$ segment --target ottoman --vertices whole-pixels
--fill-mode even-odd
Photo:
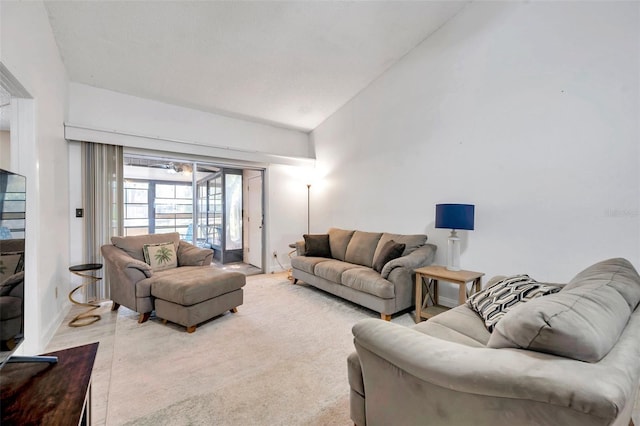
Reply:
[[[187,274],[182,274],[181,279],[177,281],[174,276],[160,277],[151,284],[151,294],[155,299],[155,309],[157,317],[163,319],[165,323],[169,321],[185,326],[189,333],[194,332],[197,325],[229,310],[237,313],[237,307],[243,303],[243,292],[242,288],[246,282],[246,276],[238,272],[229,272],[214,268],[195,268]]]

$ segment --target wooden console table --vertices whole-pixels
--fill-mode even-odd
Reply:
[[[56,364],[42,363],[6,363],[0,372],[0,425],[91,425],[91,383],[92,371],[99,343],[91,344],[45,354],[59,357]]]

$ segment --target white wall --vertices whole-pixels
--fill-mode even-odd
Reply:
[[[33,97],[33,101],[25,102],[18,114],[31,115],[26,121],[21,121],[20,128],[21,137],[17,152],[12,152],[12,164],[19,164],[16,171],[27,176],[28,203],[27,212],[26,304],[25,309],[26,315],[24,352],[32,354],[42,350],[62,320],[64,309],[68,304],[63,290],[69,280],[68,164],[67,143],[63,138],[67,99],[67,77],[50,27],[46,10],[41,2],[4,2],[0,2],[0,60]],[[12,115],[12,139],[14,126]]]
[[[227,159],[273,170],[267,170],[265,178],[268,204],[265,208],[265,221],[266,235],[264,246],[267,261],[264,267],[267,272],[280,271],[280,267],[270,254],[275,250],[280,254],[279,259],[284,268],[288,268],[288,244],[301,238],[306,218],[301,220],[299,228],[293,228],[303,210],[302,204],[295,210],[298,203],[286,192],[295,171],[312,163],[308,133],[223,116],[149,100],[70,82],[69,99],[69,114],[67,122],[67,137],[71,134],[88,141],[119,144],[126,147],[148,149],[180,154],[199,155],[204,160],[214,162]],[[80,152],[73,149],[70,153],[71,181],[70,196],[73,204],[69,208],[81,207],[82,195],[77,193],[81,189],[72,183],[80,180]],[[82,221],[72,219],[71,236],[72,243],[71,258],[81,258],[81,244],[73,236],[82,234]]]
[[[11,160],[10,155],[10,149],[11,145],[10,136],[10,132],[8,131],[0,130],[0,168],[7,170],[10,169]]]
[[[566,281],[590,263],[621,255],[640,267],[639,82],[639,5],[635,2],[474,2],[312,133],[312,137],[325,189],[312,195],[312,215],[322,218],[311,226],[313,231],[321,232],[332,226],[363,230],[408,233],[427,232],[430,241],[439,247],[437,263],[445,263],[447,230],[434,229],[435,203],[447,202],[476,204],[476,230],[459,232],[463,239],[462,268],[494,274],[528,273],[537,280]],[[450,288],[446,297],[456,299]]]
[[[162,150],[173,149],[194,154],[203,154],[241,160],[276,160],[280,157],[310,158],[308,134],[297,130],[291,130],[260,123],[242,120],[150,100],[71,82],[69,91],[70,101],[68,125],[73,127],[106,130],[101,136],[107,144],[115,136],[118,143],[126,146],[158,149]],[[150,140],[140,140],[140,138],[126,138],[127,135],[143,136]],[[168,145],[163,139],[169,140]]]

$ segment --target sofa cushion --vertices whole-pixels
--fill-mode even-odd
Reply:
[[[532,279],[527,274],[508,277],[496,282],[491,286],[484,289],[470,296],[467,301],[467,305],[476,312],[483,320],[487,329],[491,332],[500,319],[510,310],[519,304],[526,302],[538,297],[554,293],[560,292],[560,287],[539,283]]]
[[[332,258],[344,261],[347,247],[355,231],[351,230],[344,230],[337,228],[330,228],[328,232],[329,234],[329,240]]]
[[[314,269],[314,273],[315,275],[336,283],[341,283],[341,279],[343,272],[355,268],[364,268],[363,266],[337,260],[332,259],[325,262],[321,262],[317,264]]]
[[[406,235],[397,234],[383,233],[378,243],[374,257],[374,258],[378,258],[377,257],[384,246],[388,241],[393,240],[397,243],[405,243],[405,249],[402,254],[402,256],[408,255],[414,251],[419,247],[425,245],[427,240],[427,236],[422,234]]]
[[[24,252],[5,252],[0,255],[0,282],[10,277],[11,276],[24,270]]]
[[[413,326],[414,329],[428,335],[452,342],[458,343],[473,347],[485,347],[491,335],[482,321],[475,312],[466,305],[462,305],[437,315],[425,321]]]
[[[318,257],[331,258],[331,252],[329,242],[329,234],[317,234],[313,235],[307,234],[303,235],[305,242],[305,256]]]
[[[610,286],[620,293],[627,303],[633,312],[640,302],[640,277],[638,273],[631,263],[627,260],[622,258],[614,258],[596,263],[578,274],[565,286],[563,291],[566,291],[581,287],[587,286],[591,288],[606,285]]]
[[[632,312],[628,302],[619,290],[623,285],[621,281],[634,288],[640,286],[640,277],[630,263],[621,259],[613,259],[592,266],[579,274],[571,281],[572,286],[554,294],[533,300],[513,308],[497,325],[487,345],[495,348],[514,347],[549,353],[589,362],[596,362],[603,358],[615,344],[626,325]],[[625,295],[635,294],[635,290],[626,288]]]
[[[378,253],[374,259],[373,265],[373,269],[378,272],[381,272],[385,264],[401,256],[406,246],[405,244],[397,243],[393,240],[389,240],[384,246]]]
[[[166,242],[173,242],[177,252],[180,239],[179,233],[175,232],[171,233],[142,235],[122,237],[118,236],[111,237],[112,244],[121,249],[135,259],[145,262],[143,251],[143,246],[146,244],[154,244]]]
[[[8,296],[12,291],[17,286],[24,281],[24,270],[15,274],[11,275],[5,279],[0,283],[0,296]]]
[[[145,258],[145,262],[151,266],[153,272],[159,271],[167,269],[175,268],[178,266],[176,248],[172,242],[165,242],[167,243],[149,244],[145,244],[143,247],[143,253]]]
[[[353,289],[374,295],[381,298],[390,299],[395,297],[395,289],[393,284],[387,280],[382,278],[380,274],[369,268],[353,268],[342,273],[342,284]]]
[[[382,234],[369,232],[355,231],[347,247],[345,257],[345,261],[352,263],[363,265],[368,267],[372,267],[375,252],[380,238],[381,238]]]
[[[291,258],[291,266],[296,269],[301,270],[310,274],[314,274],[315,267],[318,263],[330,261],[328,258],[316,257],[296,256],[296,257]]]

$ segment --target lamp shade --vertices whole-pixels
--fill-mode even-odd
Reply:
[[[442,228],[462,230],[474,230],[474,205],[464,204],[436,204],[436,219],[435,228]]]

